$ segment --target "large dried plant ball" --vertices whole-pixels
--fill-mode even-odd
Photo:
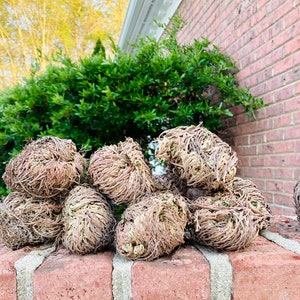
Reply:
[[[295,205],[296,213],[298,221],[300,221],[300,182],[298,182],[295,184],[293,196]]]
[[[33,245],[51,242],[59,239],[62,232],[62,226],[61,205],[58,204],[57,201],[36,199],[17,192],[11,192],[4,200],[0,207],[0,239],[4,245],[15,250],[27,245]]]
[[[108,197],[114,205],[127,204],[136,202],[145,194],[153,192],[155,188],[150,166],[146,162],[140,145],[131,138],[126,138],[125,142],[120,142],[116,145],[104,146],[91,155],[89,168],[88,169],[88,176],[92,185],[101,193]]]
[[[264,197],[261,192],[257,187],[251,180],[245,179],[239,177],[235,177],[231,184],[228,186],[228,190],[235,196],[236,200],[233,205],[236,206],[248,207],[251,210],[254,220],[257,224],[260,230],[265,229],[269,226],[272,218],[271,210],[266,202]]]
[[[177,127],[164,131],[158,138],[158,148],[156,152],[156,156],[157,160],[166,162],[170,165],[169,168],[174,169],[173,172],[190,187],[203,187],[208,190],[217,190],[223,188],[225,184],[231,181],[235,177],[237,166],[237,155],[228,144],[223,141],[216,135],[201,125],[196,126],[183,126]]]
[[[234,207],[230,206],[233,200],[228,195],[223,199],[219,197],[218,200],[216,198],[207,196],[198,198],[198,199],[189,203],[189,206],[191,211],[188,228],[192,239],[198,243],[212,248],[218,250],[225,250],[236,251],[248,247],[258,235],[259,229],[254,219],[250,209],[245,207]]]
[[[128,206],[124,212],[121,219],[116,228],[116,248],[119,254],[127,259],[138,260],[153,260],[159,257],[170,254],[176,247],[184,243],[184,235],[188,217],[188,213],[187,206],[183,197],[179,195],[168,192],[158,192],[151,195],[147,195],[139,202]]]
[[[15,157],[11,159],[7,166],[3,175],[3,179],[7,187],[12,190],[16,191],[38,198],[60,198],[65,197],[73,186],[79,184],[83,176],[86,165],[86,159],[77,152],[75,144],[71,140],[50,136],[46,136],[32,142],[25,146],[23,150]]]
[[[114,237],[114,230],[116,222],[111,206],[109,205],[104,196],[99,193],[94,189],[88,186],[80,185],[71,190],[65,201],[63,211],[63,221],[64,225],[63,242],[64,246],[72,253],[82,255],[90,253],[95,253],[104,249],[112,244]]]

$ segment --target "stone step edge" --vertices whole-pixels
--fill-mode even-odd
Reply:
[[[224,253],[217,252],[207,247],[198,244],[194,244],[194,247],[200,251],[206,259],[210,265],[211,299],[231,299],[233,291],[233,270],[228,255]],[[17,294],[18,300],[29,300],[33,299],[33,273],[43,262],[48,256],[57,249],[54,247],[47,247],[46,244],[44,249],[31,251],[30,253],[15,262],[15,266],[17,283]],[[128,300],[132,299],[131,277],[131,272],[134,261],[128,260],[115,253],[113,260],[112,283],[112,292],[114,300]],[[298,255],[300,255],[300,243],[294,240],[285,238],[279,234],[266,230],[264,230],[259,234],[268,240]]]

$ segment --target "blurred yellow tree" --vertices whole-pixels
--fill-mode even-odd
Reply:
[[[128,0],[72,0],[68,1],[64,0],[0,0],[0,89],[14,84],[20,81],[22,77],[29,75],[32,66],[38,64],[43,71],[47,63],[47,58],[59,51],[69,56],[73,61],[92,53],[97,40],[100,39],[107,50],[110,47],[109,36],[116,42],[117,42],[125,15],[127,7]]]

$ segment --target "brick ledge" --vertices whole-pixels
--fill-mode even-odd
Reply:
[[[91,255],[79,256],[69,254],[67,250],[62,248],[57,250],[49,248],[32,249],[26,248],[14,251],[0,245],[0,300],[61,299],[81,299],[86,300],[101,299],[105,300],[148,299],[252,299],[299,299],[300,265],[300,227],[298,222],[284,217],[276,216],[272,226],[260,236],[246,249],[236,252],[218,252],[199,245],[187,245],[180,248],[171,255],[151,262],[138,261],[134,262],[124,259],[111,251]]]

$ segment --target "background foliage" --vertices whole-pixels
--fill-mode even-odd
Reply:
[[[108,49],[110,45],[108,35],[115,40],[118,38],[126,11],[128,0],[72,0],[68,1],[62,0],[0,0],[0,89],[7,86],[10,86],[20,81],[22,77],[29,76],[32,65],[37,65],[41,70],[45,70],[49,58],[51,59],[52,54],[58,50],[67,55],[74,61],[81,57],[89,55],[92,53],[96,40],[100,38]]]
[[[201,121],[213,132],[221,127],[220,117],[233,115],[230,111],[231,106],[242,105],[247,113],[253,114],[254,110],[263,106],[263,101],[254,97],[245,89],[239,89],[235,76],[236,68],[234,63],[207,40],[195,41],[190,45],[178,45],[175,34],[181,28],[178,20],[171,29],[166,29],[166,34],[162,40],[158,42],[148,37],[140,40],[134,45],[135,53],[126,53],[114,46],[115,58],[107,57],[99,40],[91,56],[74,63],[68,56],[60,55],[41,75],[34,72],[23,83],[4,90],[0,95],[0,159],[1,165],[0,174],[4,172],[5,163],[20,150],[27,140],[45,135],[52,135],[72,139],[79,148],[83,147],[90,152],[105,144],[115,143],[129,136],[145,146],[165,129],[183,125],[197,124]]]

